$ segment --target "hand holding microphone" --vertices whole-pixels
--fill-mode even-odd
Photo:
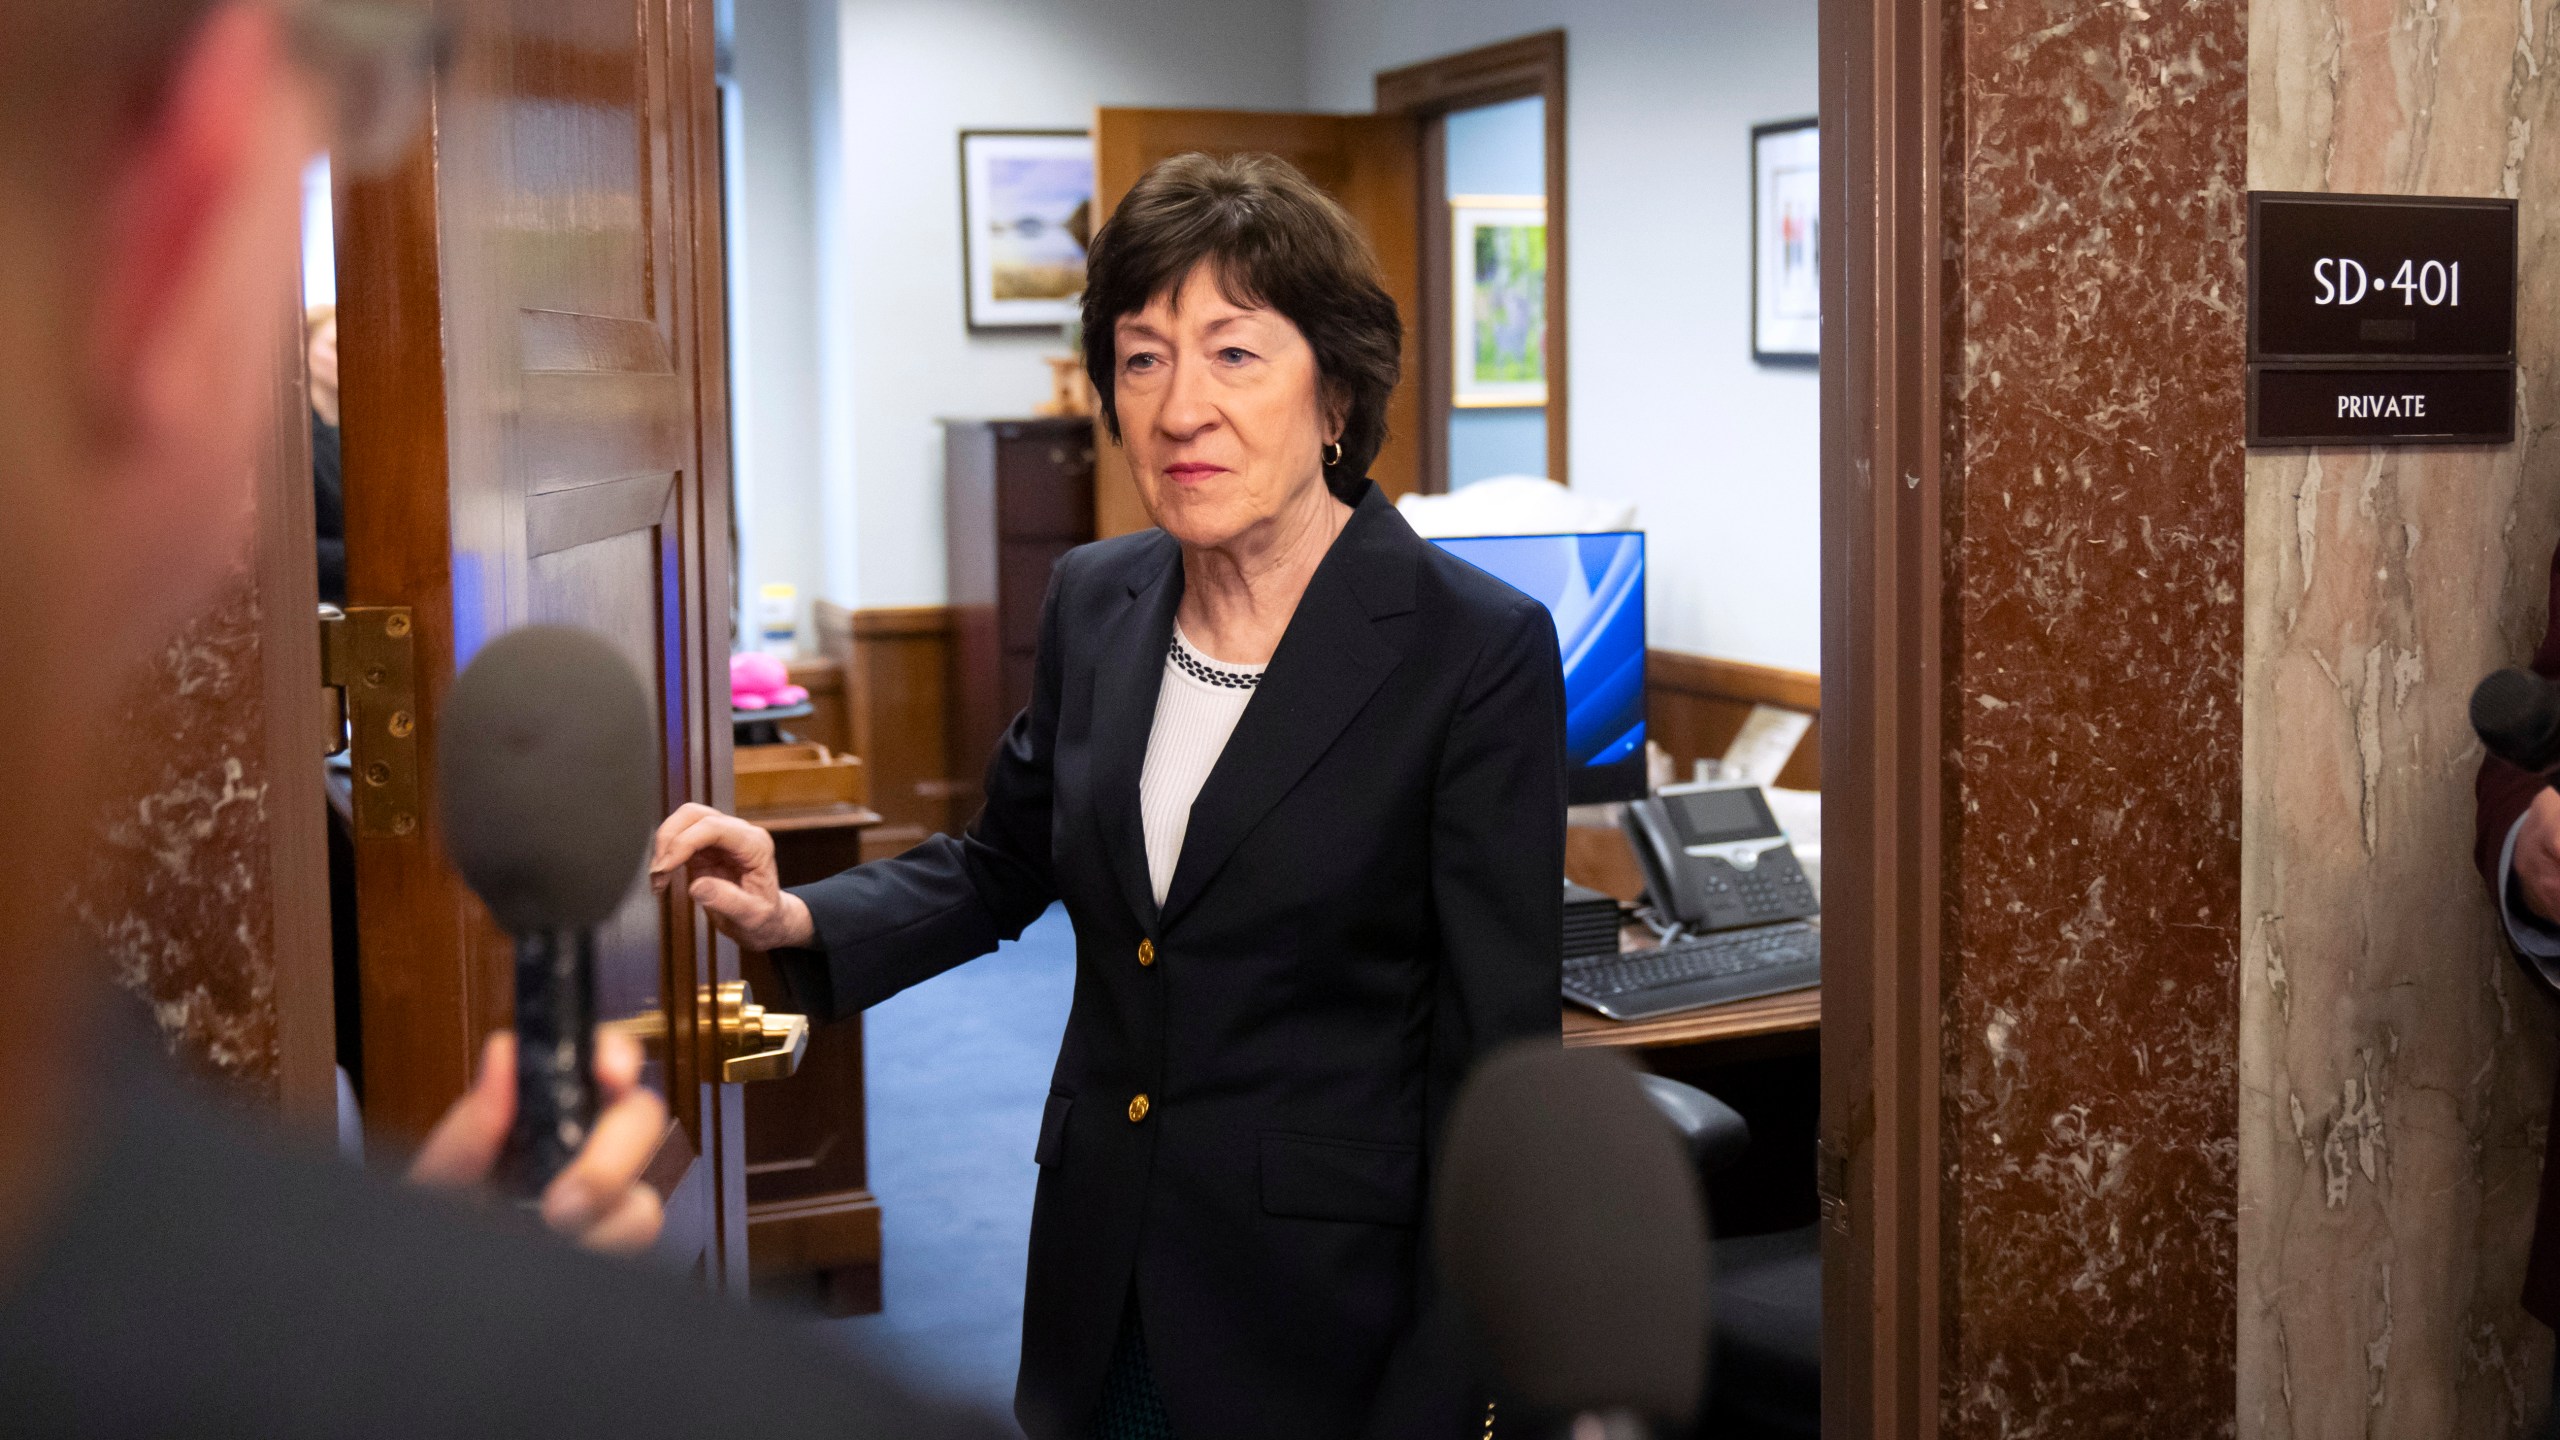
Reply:
[[[641,1177],[664,1138],[669,1113],[659,1095],[639,1084],[643,1052],[627,1035],[602,1031],[595,1042],[595,1074],[601,1111],[584,1148],[542,1191],[539,1209],[545,1224],[588,1249],[607,1254],[637,1254],[654,1244],[664,1224],[663,1201]],[[516,1042],[511,1031],[490,1035],[470,1091],[442,1116],[407,1170],[410,1182],[437,1189],[466,1190],[484,1183],[497,1167],[512,1129],[516,1110]]]
[[[516,1032],[511,1043],[493,1040],[472,1093],[443,1121],[422,1160],[425,1180],[481,1174],[498,1165],[559,1229],[617,1240],[657,1227],[653,1202],[629,1198],[664,1125],[664,1107],[652,1097],[633,1106],[638,1057],[616,1043],[599,1075],[594,989],[596,933],[630,893],[661,796],[654,706],[630,664],[601,636],[565,627],[535,626],[505,634],[487,644],[458,679],[441,716],[438,750],[445,841],[454,864],[516,943]]]

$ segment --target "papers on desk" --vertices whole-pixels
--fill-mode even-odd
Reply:
[[[1787,789],[1769,786],[1763,792],[1773,815],[1788,835],[1792,849],[1818,900],[1821,894],[1821,794],[1817,791]]]
[[[1765,787],[1773,786],[1811,726],[1813,717],[1805,713],[1756,703],[1727,749],[1720,765],[1721,778],[1743,780]]]
[[[1778,788],[1776,780],[1812,726],[1813,716],[1760,703],[1754,706],[1717,767],[1719,778],[1744,780],[1762,787],[1772,813],[1786,833],[1817,898],[1820,893],[1820,792]]]

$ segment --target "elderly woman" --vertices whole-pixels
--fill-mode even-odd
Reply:
[[[1458,1081],[1483,1051],[1558,1027],[1564,784],[1563,688],[1554,624],[1538,604],[1420,540],[1363,472],[1382,444],[1402,331],[1371,254],[1340,207],[1275,158],[1182,156],[1162,163],[1132,189],[1094,241],[1084,306],[1085,361],[1156,528],[1077,549],[1057,566],[1046,601],[1032,701],[1000,743],[969,831],[792,891],[781,890],[763,831],[694,805],[665,822],[651,867],[660,886],[689,865],[691,895],[743,942],[772,950],[798,1001],[823,1016],[847,1014],[987,951],[1063,899],[1078,939],[1075,997],[1040,1131],[1017,1414],[1034,1439],[1174,1435],[1196,1440],[1477,1435],[1488,1417],[1431,1281],[1423,1236],[1433,1142]]]

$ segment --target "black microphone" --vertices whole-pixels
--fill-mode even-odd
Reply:
[[[1434,1186],[1435,1252],[1440,1272],[1491,1353],[1501,1393],[1537,1428],[1576,1424],[1575,1434],[1643,1434],[1648,1421],[1686,1428],[1702,1403],[1708,1335],[1708,1263],[1704,1209],[1696,1176],[1667,1122],[1645,1098],[1632,1066],[1612,1053],[1562,1049],[1546,1040],[1517,1042],[1488,1056],[1469,1078],[1453,1106]]]
[[[2487,749],[2500,759],[2527,771],[2546,774],[2560,765],[2560,699],[2550,682],[2528,670],[2511,666],[2492,673],[2477,685],[2470,700],[2470,722]]]
[[[509,1183],[535,1196],[583,1147],[598,1110],[593,1071],[595,930],[616,912],[637,877],[662,806],[654,705],[630,663],[603,637],[577,629],[539,625],[507,633],[488,643],[457,680],[441,715],[438,756],[442,824],[448,852],[466,881],[515,940],[518,1107],[505,1165]]]

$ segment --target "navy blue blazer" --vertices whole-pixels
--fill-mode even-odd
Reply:
[[[776,957],[797,999],[825,1016],[849,1013],[996,947],[1062,898],[1078,941],[1075,995],[1041,1128],[1016,1413],[1033,1440],[1088,1435],[1125,1302],[1137,1298],[1150,1364],[1177,1434],[1207,1440],[1477,1435],[1485,1403],[1430,1280],[1424,1228],[1433,1142],[1456,1087],[1475,1057],[1509,1039],[1559,1033],[1565,712],[1556,630],[1542,605],[1421,540],[1373,485],[1316,571],[1234,734],[1198,796],[1165,904],[1154,903],[1140,825],[1139,778],[1184,577],[1176,542],[1154,530],[1080,547],[1057,564],[1045,605],[1033,696],[990,762],[983,809],[963,837],[944,837],[798,890],[815,919],[820,948]]]

